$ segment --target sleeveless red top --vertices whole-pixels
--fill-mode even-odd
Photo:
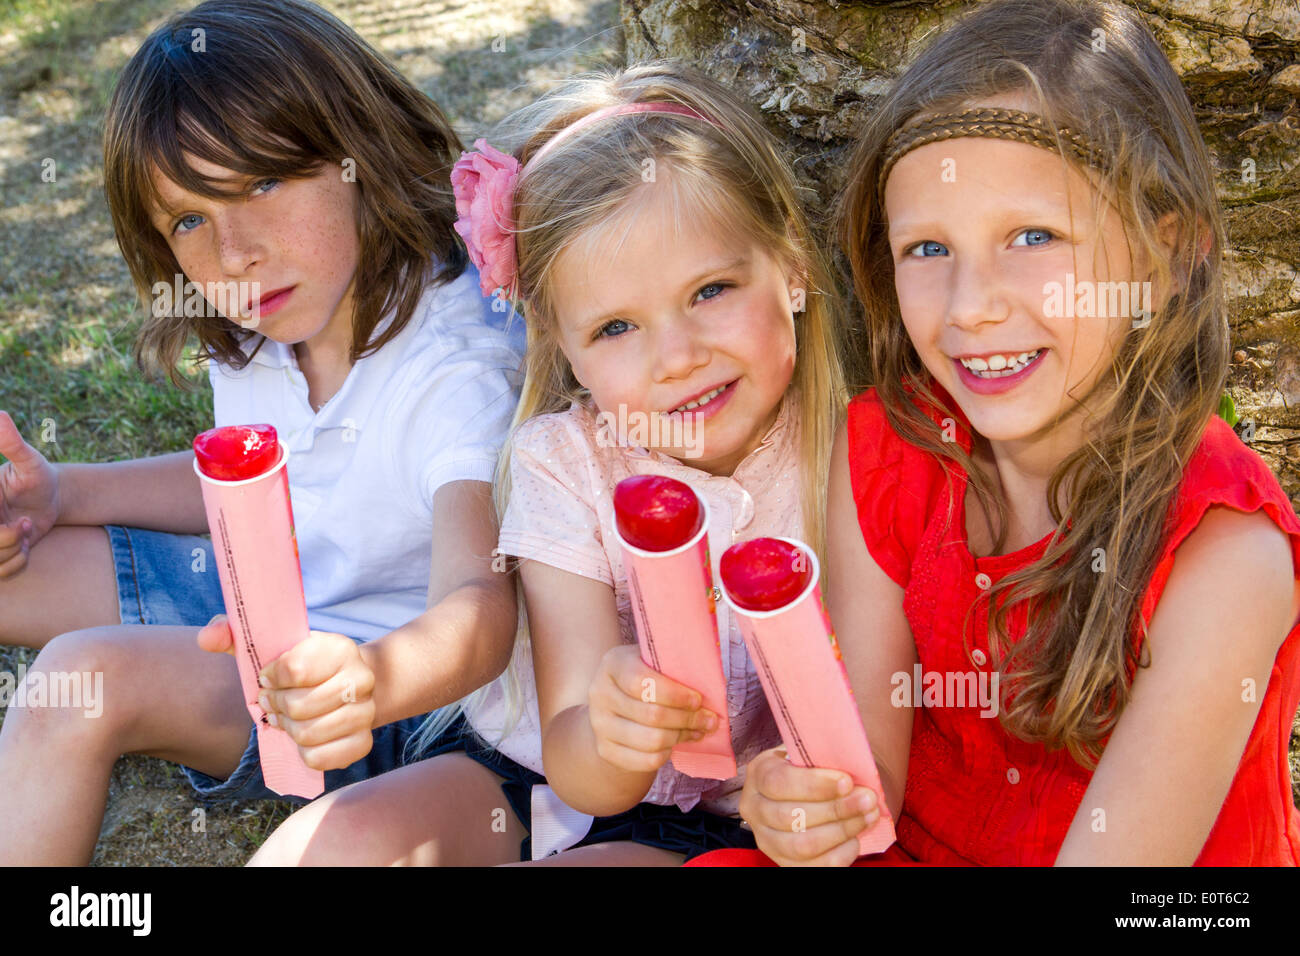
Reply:
[[[866,865],[917,861],[949,865],[1053,865],[1092,775],[1067,754],[1013,738],[995,717],[980,717],[980,707],[916,707],[903,807],[896,828],[899,841],[886,852],[857,861]],[[1042,556],[1050,537],[1012,553],[978,558],[969,553],[965,533],[966,473],[903,441],[889,425],[873,388],[849,403],[847,427],[852,490],[865,543],[877,564],[904,589],[903,603],[924,672],[989,672],[986,601],[970,614],[968,655],[962,640],[964,618],[984,587]],[[1300,626],[1297,622],[1278,651],[1258,715],[1225,802],[1196,861],[1196,865],[1295,865],[1300,862],[1300,816],[1292,801],[1287,749],[1300,694]],[[1140,607],[1142,619],[1148,625],[1173,565],[1175,551],[1211,506],[1222,505],[1247,513],[1261,508],[1290,538],[1296,575],[1300,579],[1300,521],[1269,467],[1215,415],[1187,465],[1172,508],[1172,527]],[[772,865],[759,851],[724,850],[696,857],[695,865]],[[936,388],[956,424],[956,439],[970,452],[969,422],[947,394]],[[1012,639],[1024,633],[1028,614],[1022,603],[1009,617]]]

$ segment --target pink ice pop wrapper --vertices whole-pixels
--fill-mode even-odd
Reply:
[[[721,591],[734,613],[779,728],[791,762],[799,766],[847,771],[856,785],[868,787],[878,795],[880,813],[878,820],[859,834],[860,856],[882,852],[896,840],[893,820],[885,803],[882,786],[818,585],[819,565],[811,547],[790,538],[759,538],[730,547],[720,561]],[[779,541],[798,550],[791,561],[789,548],[772,546]],[[785,565],[774,570],[771,563],[779,554]]]
[[[642,659],[646,665],[701,694],[703,706],[718,716],[719,726],[699,740],[680,743],[672,749],[671,761],[675,769],[691,777],[725,780],[737,775],[737,765],[731,745],[725,682],[722,666],[707,543],[708,507],[686,484],[662,476],[640,475],[625,479],[615,488],[615,533],[622,550]]]
[[[257,701],[261,690],[257,678],[262,668],[308,636],[309,629],[291,507],[286,466],[288,454],[270,425],[222,427],[195,437],[195,471],[199,475],[229,624],[234,637],[236,661],[246,704],[256,727],[261,766],[267,787],[280,794],[313,798],[324,792],[324,774],[303,764],[297,745],[286,732],[269,724]]]

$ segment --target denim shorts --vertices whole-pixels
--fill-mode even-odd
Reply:
[[[218,570],[213,555],[211,541],[205,536],[180,535],[120,526],[106,526],[115,567],[121,620],[123,624],[202,626],[224,609]]]
[[[107,526],[115,565],[122,624],[201,626],[225,610],[218,573],[208,536],[181,535],[117,526]],[[181,767],[198,797],[206,801],[282,799],[303,803],[302,797],[282,797],[265,786],[262,776],[255,728],[250,720],[249,741],[235,771],[223,781],[188,767]],[[419,715],[373,730],[374,744],[368,756],[346,768],[324,772],[327,792],[401,766],[406,742],[428,715]]]
[[[209,538],[108,526],[117,576],[122,623],[201,626],[225,609]],[[533,786],[545,783],[545,778],[492,749],[474,733],[462,715],[417,753],[407,753],[407,744],[429,715],[418,715],[373,730],[372,751],[349,767],[324,772],[325,791],[329,792],[413,762],[450,752],[462,752],[502,778],[502,793],[525,829],[531,832],[531,793]],[[714,814],[698,808],[683,812],[676,807],[641,804],[624,813],[595,819],[589,832],[576,846],[624,840],[659,847],[691,858],[714,849],[756,848],[752,834],[735,818]],[[188,767],[181,768],[201,801],[280,799],[302,804],[303,797],[282,797],[264,786],[254,726],[250,722],[249,741],[235,771],[223,781]],[[531,860],[531,836],[521,841],[520,861]]]

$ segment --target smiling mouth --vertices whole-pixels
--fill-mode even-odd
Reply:
[[[990,356],[986,359],[977,357],[958,359],[961,365],[974,375],[981,378],[988,379],[1007,377],[1023,370],[1035,361],[1044,350],[1040,348],[1029,352]]]
[[[706,405],[725,391],[732,383],[728,382],[713,389],[690,401],[670,410],[669,414],[687,411]]]

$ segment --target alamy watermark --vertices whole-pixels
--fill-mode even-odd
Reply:
[[[617,412],[602,411],[597,414],[597,443],[599,447],[612,447],[631,446],[684,449],[686,458],[699,458],[703,450],[703,435],[699,417],[688,412],[675,414],[629,410],[626,404],[619,404]]]
[[[980,717],[996,717],[999,709],[999,675],[997,671],[923,671],[920,662],[914,664],[912,673],[896,672],[891,676],[891,704],[895,707],[948,707],[962,708],[980,706]]]
[[[260,314],[254,307],[261,297],[261,283],[257,281],[247,282],[243,281],[209,282],[202,286],[187,280],[183,274],[176,274],[171,284],[160,280],[151,287],[151,311],[155,318],[170,316],[199,317],[225,317],[245,328],[256,328],[260,320]]]
[[[99,718],[103,711],[103,672],[48,672],[41,670],[28,673],[25,664],[18,664],[17,674],[0,670],[0,706],[67,708],[81,708],[89,718]]]
[[[79,886],[74,884],[67,893],[56,893],[50,897],[51,910],[49,920],[52,927],[121,927],[131,929],[134,936],[148,936],[151,931],[151,892],[82,892]]]
[[[1124,317],[1132,319],[1132,328],[1142,328],[1150,323],[1152,315],[1152,290],[1150,281],[1137,282],[1076,280],[1073,273],[1066,273],[1065,282],[1050,281],[1044,284],[1042,291],[1044,296],[1044,315],[1048,318],[1103,318]]]

